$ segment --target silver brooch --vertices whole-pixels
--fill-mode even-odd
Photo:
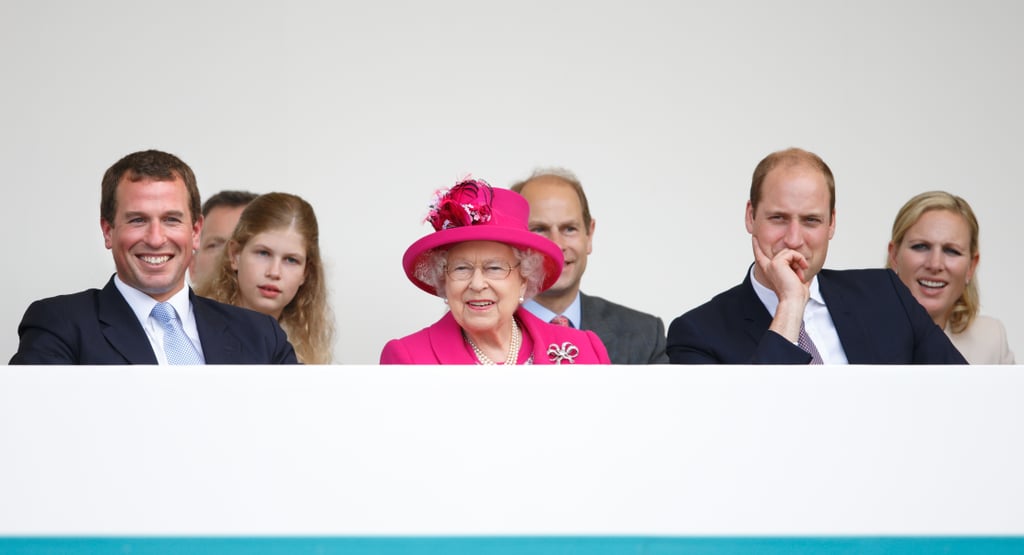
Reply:
[[[579,354],[579,350],[575,345],[570,342],[565,342],[560,346],[556,344],[551,344],[548,349],[547,352],[550,361],[554,364],[562,364],[562,362],[567,360],[569,364],[574,364],[574,360]]]

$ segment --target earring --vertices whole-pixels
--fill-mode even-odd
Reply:
[[[519,299],[519,303],[521,304],[525,301],[524,296],[520,296]]]

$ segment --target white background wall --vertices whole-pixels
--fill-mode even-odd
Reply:
[[[734,366],[723,368],[542,366],[509,369],[466,366],[346,367],[91,367],[4,368],[0,375],[0,535],[146,536],[537,535],[744,536],[931,536],[1024,535],[1024,443],[1023,374],[1014,367],[794,367]],[[661,548],[633,553],[679,553]],[[941,553],[982,552],[961,547]],[[795,553],[823,551],[802,545]]]
[[[1020,158],[1024,145],[1023,4],[1011,1],[934,1],[519,2],[439,1],[429,2],[18,2],[0,3],[0,158],[8,203],[0,229],[6,242],[0,321],[0,359],[17,350],[16,325],[31,300],[102,285],[114,270],[98,226],[99,183],[104,170],[126,153],[151,147],[176,153],[195,169],[204,197],[224,188],[295,192],[311,201],[318,210],[338,326],[337,363],[375,363],[384,342],[431,324],[444,307],[407,282],[399,265],[404,248],[430,228],[420,223],[432,192],[469,172],[504,188],[539,165],[565,165],[583,180],[598,224],[584,290],[671,319],[740,281],[751,258],[742,215],[753,166],[769,151],[797,145],[821,154],[837,175],[838,225],[827,267],[844,268],[881,266],[894,213],[913,193],[942,188],[967,197],[982,220],[981,288],[984,312],[1003,319],[1019,358],[1024,348],[1024,302],[1014,286],[1022,271],[1020,256]]]

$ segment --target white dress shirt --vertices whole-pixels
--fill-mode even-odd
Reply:
[[[161,366],[168,364],[163,345],[164,333],[163,327],[151,314],[152,310],[157,303],[152,297],[124,283],[116,274],[114,280],[115,286],[128,303],[145,331],[158,362]],[[199,338],[195,317],[189,298],[189,289],[187,286],[166,301],[173,306],[181,321],[185,333],[205,363],[203,352]]]
[[[819,289],[818,278],[816,274],[810,285],[810,298],[805,306],[803,318],[805,330],[817,349],[824,364],[848,364],[848,360],[841,343],[833,321]],[[752,265],[750,272],[750,277],[756,294],[773,318],[778,306],[778,298],[774,291],[759,283],[755,277]]]

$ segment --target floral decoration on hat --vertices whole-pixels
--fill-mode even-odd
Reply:
[[[449,189],[436,191],[427,216],[425,220],[431,224],[436,231],[489,222],[492,216],[492,203],[494,194],[491,186],[485,181],[472,178],[468,176]]]
[[[485,181],[466,176],[449,189],[436,189],[424,221],[433,226],[433,231],[417,240],[407,248],[402,260],[402,266],[408,278],[419,288],[433,295],[437,294],[436,284],[425,283],[420,277],[423,264],[428,264],[431,253],[466,241],[495,241],[521,250],[540,253],[543,257],[544,271],[540,291],[550,288],[562,272],[564,257],[559,246],[548,238],[529,230],[529,205],[524,197],[508,189],[493,188]]]

